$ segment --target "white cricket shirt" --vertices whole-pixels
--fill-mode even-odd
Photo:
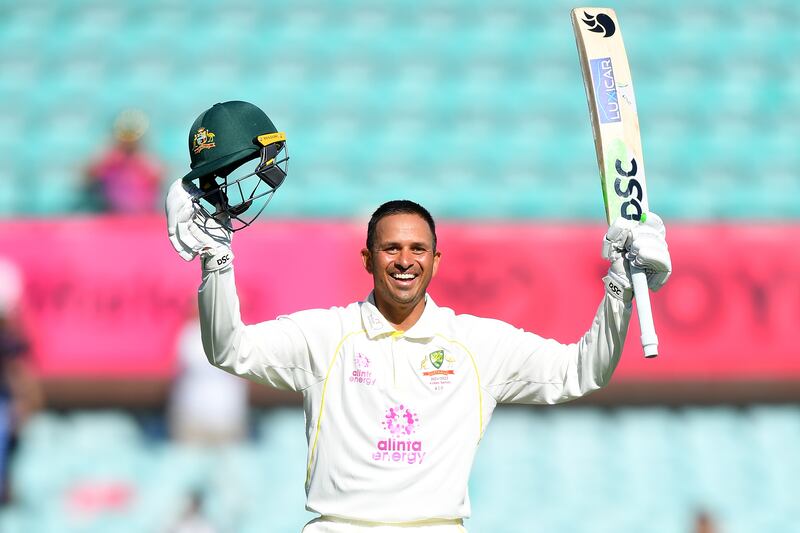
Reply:
[[[477,447],[497,403],[558,403],[580,397],[607,384],[619,359],[630,316],[630,306],[605,294],[589,331],[575,344],[562,345],[496,320],[456,314],[450,309],[437,306],[429,296],[420,320],[406,332],[395,331],[375,307],[372,298],[343,307],[303,311],[246,327],[241,320],[232,266],[212,273],[204,273],[199,295],[203,343],[209,361],[224,370],[273,387],[302,392],[309,449],[307,467],[307,509],[320,514],[356,520],[390,523],[469,517],[470,511],[467,484]]]

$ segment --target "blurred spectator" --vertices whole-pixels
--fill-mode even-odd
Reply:
[[[201,493],[196,492],[191,494],[185,510],[174,524],[167,531],[167,533],[217,533],[218,531],[204,514],[202,508],[203,499]]]
[[[694,526],[692,532],[695,533],[718,533],[718,530],[715,525],[713,518],[708,512],[701,510],[695,514]]]
[[[175,440],[206,445],[219,445],[238,441],[244,438],[247,432],[249,410],[247,381],[229,374],[211,365],[206,358],[202,345],[199,321],[196,316],[186,323],[179,335],[178,344],[179,369],[171,391],[168,407],[168,419],[171,435]]]
[[[114,123],[113,130],[114,144],[105,150],[88,168],[85,186],[84,208],[91,211],[132,214],[153,212],[160,207],[162,171],[159,163],[142,149],[142,139],[149,126],[149,119],[141,110],[130,109],[120,113]]]
[[[29,368],[25,357],[28,352],[28,343],[19,319],[19,304],[23,290],[22,277],[17,267],[8,260],[0,258],[0,502],[4,504],[11,500],[11,488],[9,484],[9,464],[16,446],[19,430],[32,413],[40,409],[43,403],[43,395],[38,382]]]

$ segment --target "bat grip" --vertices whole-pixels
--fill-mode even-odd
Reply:
[[[635,297],[641,333],[641,341],[645,358],[652,358],[658,356],[658,340],[653,321],[646,275],[643,269],[631,265],[631,270],[633,289]]]

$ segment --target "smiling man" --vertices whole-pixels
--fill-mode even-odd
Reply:
[[[618,362],[630,319],[632,294],[628,262],[647,269],[650,289],[658,290],[668,279],[672,267],[660,218],[650,213],[645,224],[620,221],[611,226],[603,241],[603,256],[611,261],[604,295],[588,331],[573,344],[562,344],[497,320],[460,314],[436,304],[426,292],[443,256],[438,250],[434,220],[422,206],[404,199],[382,204],[368,221],[366,247],[360,251],[364,266],[373,279],[373,290],[365,300],[340,307],[302,311],[253,325],[242,324],[236,290],[229,230],[197,206],[194,189],[178,179],[171,187],[166,201],[169,236],[174,248],[186,261],[201,255],[202,275],[199,297],[203,344],[210,363],[229,372],[272,387],[302,392],[308,443],[306,487],[308,509],[321,515],[303,528],[304,533],[423,531],[427,533],[463,532],[470,509],[467,484],[475,453],[497,403],[555,404],[578,398],[607,384]],[[259,131],[249,131],[241,138],[257,138]]]
[[[368,226],[366,246],[361,252],[365,268],[374,278],[374,301],[381,314],[399,331],[405,330],[417,322],[425,307],[426,288],[437,271],[441,254],[436,249],[435,224],[430,214],[419,205],[409,201],[392,201],[381,206],[374,214]]]

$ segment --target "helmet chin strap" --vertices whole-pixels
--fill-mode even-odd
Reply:
[[[249,216],[249,220],[245,220],[239,216],[242,213],[234,213],[232,210],[228,212],[230,214],[230,218],[226,221],[221,223],[228,229],[233,232],[238,231],[252,224],[255,220],[264,210],[274,197],[275,189],[274,189],[260,196],[266,196],[266,199],[263,204],[258,210],[257,212]],[[241,225],[235,228],[231,220],[237,220]]]
[[[200,188],[204,195],[203,198],[215,208],[214,216],[219,212],[227,211],[229,207],[227,195],[225,193],[217,184],[215,175],[211,174],[200,178],[199,182]]]
[[[256,170],[256,174],[271,187],[275,189],[279,188],[283,182],[286,176],[286,171],[279,166],[285,163],[289,160],[288,151],[284,151],[284,156],[281,160],[276,162],[275,159],[282,149],[285,149],[285,142],[268,144],[261,149],[261,160]]]

